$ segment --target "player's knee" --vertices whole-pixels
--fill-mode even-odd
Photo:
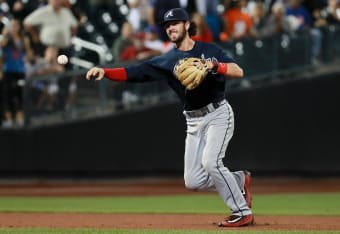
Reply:
[[[185,187],[190,190],[198,190],[199,188],[199,184],[198,182],[194,177],[190,176],[185,176]]]
[[[217,165],[216,160],[203,160],[202,163],[203,168],[210,174],[210,173],[215,171],[217,167]]]

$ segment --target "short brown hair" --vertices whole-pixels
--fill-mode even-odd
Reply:
[[[197,25],[192,21],[190,21],[190,26],[188,30],[189,36],[191,37],[196,35],[197,31]]]

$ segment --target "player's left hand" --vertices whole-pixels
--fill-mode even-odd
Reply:
[[[102,80],[104,76],[105,72],[103,68],[95,67],[92,68],[88,71],[86,75],[86,79],[89,80],[93,77],[94,77],[96,81]]]
[[[212,62],[210,61],[192,57],[188,57],[190,58],[185,58],[178,61],[178,62],[175,66],[174,72],[177,78],[186,89],[189,90],[195,89],[198,85],[199,86],[209,72],[211,72],[214,66]]]

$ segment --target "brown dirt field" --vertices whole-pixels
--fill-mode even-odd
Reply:
[[[213,230],[220,229],[212,223],[219,221],[222,217],[218,215],[162,214],[91,214],[49,213],[0,213],[0,227],[15,227],[86,228],[130,228],[159,229],[180,229]],[[86,182],[78,183],[69,183],[65,182],[51,183],[46,182],[24,183],[16,183],[12,184],[4,183],[0,184],[0,196],[100,196],[133,195],[139,196],[148,195],[190,194],[192,192],[185,190],[182,179],[166,179],[164,180],[112,181],[90,183]],[[328,216],[255,216],[255,225],[250,227],[242,228],[248,230],[340,230],[340,217]],[[340,178],[322,179],[271,179],[255,178],[252,182],[252,190],[253,194],[307,192],[340,192]]]

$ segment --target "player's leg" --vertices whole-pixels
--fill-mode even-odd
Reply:
[[[184,176],[185,184],[186,188],[193,190],[214,190],[215,188],[212,179],[204,169],[202,165],[202,160],[203,150],[206,143],[205,141],[204,134],[203,122],[202,118],[193,118],[187,117],[187,134],[185,143],[184,172]]]
[[[205,147],[206,143],[206,134],[205,134],[207,123],[204,118],[187,118],[187,133],[185,145],[185,161],[184,176],[185,184],[188,189],[197,190],[216,190],[214,183],[212,179],[202,165],[202,161],[203,151]],[[231,172],[235,178],[240,190],[244,191],[245,181],[245,176],[244,171],[237,171],[235,172]]]
[[[243,195],[246,200],[248,207],[251,208],[252,206],[252,198],[250,190],[251,177],[251,173],[249,171],[245,170],[241,171],[236,171],[232,172],[233,175]]]
[[[229,104],[227,104],[222,106],[210,115],[209,125],[206,132],[207,136],[206,144],[203,152],[202,163],[204,168],[212,178],[216,188],[225,203],[231,210],[233,217],[248,217],[252,213],[244,197],[243,196],[238,183],[235,178],[234,174],[230,172],[228,168],[223,165],[222,159],[224,158],[227,146],[233,134],[234,124],[233,112]]]

